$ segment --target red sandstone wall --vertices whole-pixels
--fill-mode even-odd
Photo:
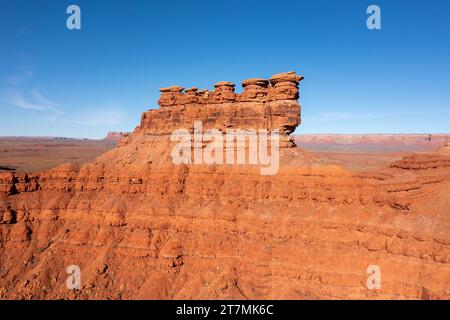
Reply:
[[[290,134],[300,123],[300,106],[297,101],[299,93],[298,86],[303,77],[298,76],[293,72],[271,76],[270,81],[263,79],[248,79],[243,82],[244,91],[241,95],[234,93],[235,84],[228,82],[220,82],[215,85],[215,89],[210,91],[191,88],[184,90],[180,85],[161,89],[161,96],[159,100],[160,109],[150,110],[142,114],[140,129],[150,134],[169,134],[178,129],[183,128],[192,130],[194,121],[202,121],[203,129],[214,128],[224,131],[228,129],[265,129],[269,130],[277,129],[283,134]]]

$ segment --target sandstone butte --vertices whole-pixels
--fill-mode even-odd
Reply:
[[[175,86],[161,89],[160,108],[144,112],[139,126],[130,134],[122,138],[118,146],[90,162],[80,165],[68,164],[34,175],[0,174],[0,299],[7,299],[135,299],[450,299],[450,157],[448,145],[433,154],[410,156],[391,164],[381,172],[351,172],[337,166],[325,165],[295,145],[290,135],[300,123],[299,83],[302,78],[291,72],[274,76],[270,79],[251,79],[243,81],[244,93],[236,94],[232,82],[218,82],[213,91]],[[205,128],[251,128],[278,129],[281,133],[280,170],[275,176],[262,176],[255,165],[174,165],[170,157],[171,143],[170,134],[177,128],[192,128],[193,120],[201,120]],[[77,264],[81,270],[81,290],[68,290],[66,267]],[[367,268],[371,265],[380,266],[381,289],[367,289]]]
[[[116,142],[120,141],[120,140],[129,133],[126,132],[108,132],[106,137],[102,140],[106,140]]]

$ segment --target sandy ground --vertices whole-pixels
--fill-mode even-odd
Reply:
[[[0,171],[23,172],[33,173],[49,169],[63,163],[81,163],[93,159],[101,154],[114,147],[117,143],[107,140],[97,140],[62,138],[1,137],[0,138]],[[393,151],[392,145],[385,146],[378,144],[373,146],[356,144],[343,146],[339,144],[328,143],[317,145],[306,145],[298,147],[309,152],[323,163],[340,165],[348,170],[355,171],[377,170],[386,166],[393,161],[400,160],[403,156],[415,153],[426,153],[435,148],[420,145],[412,146],[414,151]]]
[[[393,161],[400,160],[409,153],[401,152],[333,152],[310,152],[314,157],[319,159],[324,164],[333,164],[341,166],[346,169],[352,171],[368,171],[377,170],[385,167]]]
[[[0,137],[0,172],[10,171],[13,172],[27,172],[29,173],[42,171],[56,166],[62,163],[72,162],[84,162],[93,159],[116,145],[115,142],[104,140],[70,139],[71,138],[35,138],[13,137]]]
[[[332,164],[341,166],[350,171],[369,171],[378,170],[387,167],[391,162],[400,160],[405,156],[416,154],[431,153],[440,148],[444,144],[441,142],[431,144],[417,143],[409,143],[408,145],[376,142],[377,143],[356,143],[352,144],[328,143],[301,144],[297,142],[298,147],[305,150],[324,164]]]

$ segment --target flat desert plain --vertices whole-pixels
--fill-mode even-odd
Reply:
[[[0,137],[0,172],[8,172],[6,171],[25,173],[34,173],[50,169],[64,163],[69,163],[78,162],[83,163],[96,157],[115,146],[116,142],[105,139],[99,140],[47,137]]]
[[[298,147],[307,151],[323,164],[335,164],[341,166],[350,171],[357,171],[376,170],[387,166],[390,162],[399,160],[408,155],[433,152],[450,140],[450,135],[443,134],[431,135],[431,141],[429,134],[413,135],[298,135],[293,136]],[[93,159],[116,146],[118,138],[110,138],[119,134],[109,133],[105,139],[82,139],[58,137],[0,137],[0,172],[35,173],[50,169],[64,163],[83,163]]]

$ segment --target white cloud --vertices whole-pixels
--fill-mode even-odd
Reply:
[[[62,114],[61,106],[57,103],[52,101],[42,94],[38,88],[35,88],[28,92],[18,88],[20,88],[22,84],[33,77],[33,72],[31,69],[21,68],[14,74],[2,80],[11,86],[11,90],[6,92],[6,94],[2,94],[2,103],[18,108],[45,112],[50,111],[58,114]]]
[[[52,101],[47,98],[37,89],[33,89],[28,95],[24,95],[24,94],[18,91],[12,91],[7,94],[3,102],[8,105],[23,109],[39,111],[51,111],[60,114],[64,113],[60,109],[60,105]]]

